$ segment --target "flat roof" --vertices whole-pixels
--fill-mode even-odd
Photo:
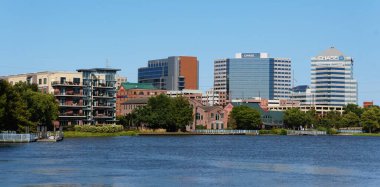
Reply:
[[[89,71],[93,72],[100,71],[121,71],[121,69],[109,68],[91,68],[89,69],[77,69],[78,72]]]

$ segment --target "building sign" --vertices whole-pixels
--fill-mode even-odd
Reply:
[[[260,58],[260,53],[242,53],[241,56],[243,58]]]
[[[345,59],[344,56],[320,56],[316,57],[316,60],[322,60],[337,61],[343,61]]]

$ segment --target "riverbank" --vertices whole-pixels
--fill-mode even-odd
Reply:
[[[126,136],[179,136],[200,135],[233,135],[231,134],[204,134],[189,132],[148,132],[130,131],[126,131],[111,133],[99,133],[87,132],[69,131],[65,131],[64,133],[64,137],[66,138],[70,138],[91,137],[105,137]],[[373,136],[380,137],[380,133],[366,133],[346,134],[342,134],[338,133],[333,135],[340,136]],[[284,132],[280,133],[282,131],[276,132],[278,131],[267,131],[263,133],[256,134],[254,135],[265,136],[275,136],[286,135]],[[251,134],[244,134],[247,135],[253,135]]]
[[[380,133],[354,133],[356,134],[352,134],[352,136],[373,136],[380,137]]]
[[[64,133],[64,137],[67,138],[71,138],[88,137],[105,137],[122,136],[137,136],[138,134],[138,132],[134,131],[126,131],[111,133],[98,133],[88,132],[70,131],[65,131]]]

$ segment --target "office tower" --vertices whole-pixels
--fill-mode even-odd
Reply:
[[[156,88],[160,89],[169,90],[177,90],[190,89],[197,90],[199,87],[199,65],[197,57],[183,56],[174,56],[163,59],[152,60],[148,61],[148,67],[143,67],[138,69],[138,83],[149,83],[153,84]]]
[[[317,105],[342,106],[352,103],[353,104],[357,104],[357,82],[353,76],[353,64],[354,62],[352,58],[344,55],[344,54],[335,48],[331,47],[323,52],[316,56],[311,58],[311,88],[313,96],[314,103]]]
[[[247,99],[256,97],[260,97],[268,99],[288,99],[290,95],[292,74],[291,71],[291,60],[287,58],[270,58],[267,53],[236,53],[235,58],[219,59],[214,61],[214,88],[216,92],[227,92],[227,100],[238,99]]]

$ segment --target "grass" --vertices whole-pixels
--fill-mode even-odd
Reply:
[[[380,133],[354,133],[356,134],[351,134],[354,136],[380,136]]]
[[[70,131],[65,131],[64,133],[64,137],[67,138],[87,137],[106,137],[123,136],[137,136],[138,134],[138,132],[134,131],[126,131],[111,133],[96,133],[88,132]]]

